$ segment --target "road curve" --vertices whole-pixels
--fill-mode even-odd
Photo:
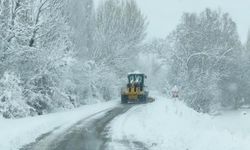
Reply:
[[[65,132],[57,135],[53,135],[53,131],[50,132],[45,134],[38,138],[37,138],[36,142],[30,144],[25,146],[19,150],[105,150],[105,144],[108,140],[107,136],[105,135],[105,131],[107,124],[117,116],[124,113],[129,110],[132,106],[133,105],[120,105],[120,106],[114,108],[114,109],[110,110],[103,115],[103,114],[105,112],[99,112],[80,121],[74,125]],[[102,115],[101,117],[95,117],[99,115]]]

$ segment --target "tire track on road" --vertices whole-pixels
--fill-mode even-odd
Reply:
[[[80,121],[79,121],[69,128],[64,132],[63,133],[55,134],[56,131],[57,133],[58,128],[43,135],[38,138],[37,138],[36,142],[27,145],[20,149],[21,150],[101,150],[105,149],[105,144],[108,140],[106,133],[106,127],[109,122],[119,115],[124,113],[130,109],[133,105],[121,105],[112,109],[108,109],[98,112],[87,117]]]

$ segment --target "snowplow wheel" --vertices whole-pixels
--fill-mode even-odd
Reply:
[[[147,96],[145,95],[143,95],[139,97],[140,104],[141,103],[146,103],[147,101]]]
[[[128,96],[124,95],[121,95],[121,103],[123,104],[127,104],[128,102]]]

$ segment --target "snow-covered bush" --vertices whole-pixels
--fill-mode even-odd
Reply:
[[[99,64],[94,61],[90,60],[88,61],[87,61],[82,64],[75,64],[73,68],[72,73],[70,76],[71,80],[68,80],[67,83],[68,85],[64,86],[69,90],[72,96],[71,95],[72,99],[74,97],[78,99],[76,101],[81,103],[82,104],[87,104],[94,103],[102,101],[106,101],[110,100],[116,96],[117,96],[117,87],[118,79],[115,73],[108,67],[102,64]]]
[[[30,114],[30,110],[32,110],[27,104],[24,97],[23,96],[23,86],[22,88],[20,79],[15,73],[11,72],[5,72],[3,76],[0,80],[0,114],[1,114],[6,118],[15,118],[27,116]]]

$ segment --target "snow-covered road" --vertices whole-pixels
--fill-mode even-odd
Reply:
[[[37,139],[37,141],[28,145],[24,146],[21,150],[100,150],[105,149],[105,145],[108,140],[110,140],[106,137],[105,132],[107,124],[114,118],[118,115],[121,114],[125,113],[126,111],[132,107],[132,105],[119,105],[107,111],[106,110],[98,112],[80,121],[73,125],[65,131],[60,133],[55,133],[51,132],[42,136],[41,137]]]
[[[16,150],[21,148],[21,150],[105,150],[173,150],[233,150],[237,149],[244,150],[249,150],[250,132],[250,110],[244,110],[224,112],[221,116],[211,116],[199,113],[186,106],[183,102],[169,98],[158,96],[155,94],[156,101],[153,103],[137,105],[122,105],[117,101],[86,106],[72,111],[22,119],[12,120],[8,120],[0,119],[0,150]]]
[[[36,142],[37,138],[46,136],[53,131],[53,135],[57,135],[65,132],[72,126],[78,122],[85,119],[97,117],[104,114],[110,110],[120,105],[120,103],[118,100],[116,101],[96,104],[83,106],[79,108],[73,110],[51,114],[41,116],[31,117],[20,119],[15,119],[11,120],[0,118],[0,150],[16,150],[20,149],[24,145],[34,142]]]

